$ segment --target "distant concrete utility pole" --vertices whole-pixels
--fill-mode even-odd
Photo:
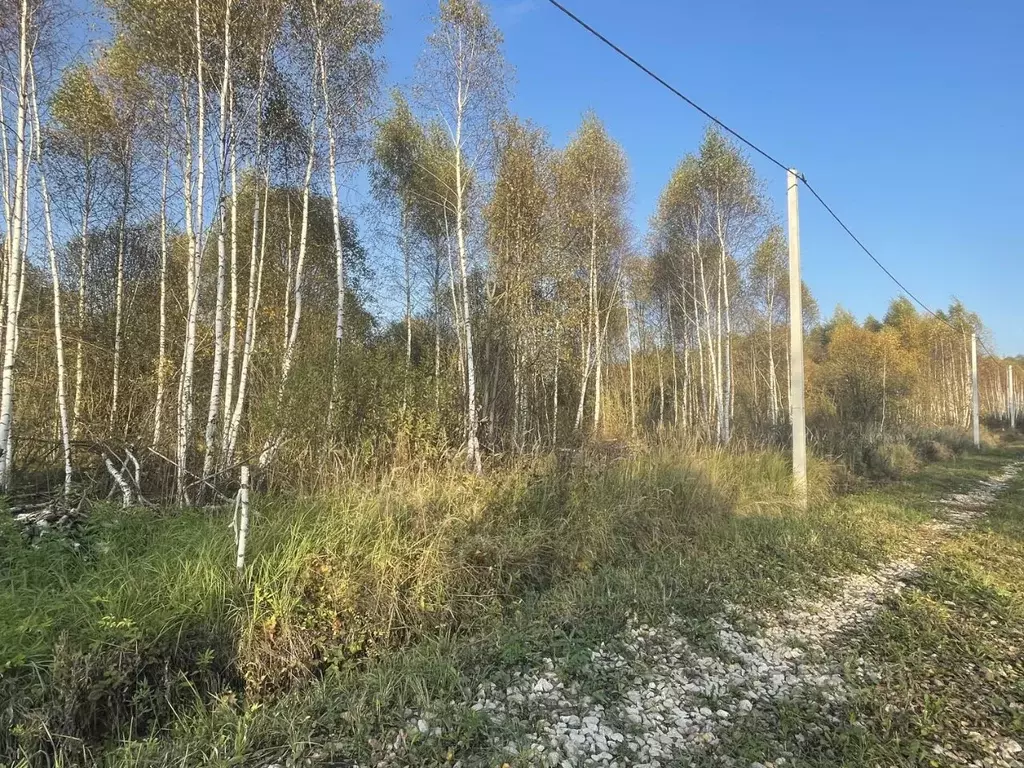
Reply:
[[[979,396],[978,368],[977,353],[977,338],[975,333],[972,333],[971,340],[972,370],[972,413],[973,435],[974,444],[976,448],[980,448]]]
[[[798,504],[806,510],[807,504],[806,431],[805,420],[802,291],[802,284],[800,266],[800,246],[798,192],[799,174],[795,169],[788,169],[787,176],[789,269],[790,307],[790,412],[792,431],[792,453],[794,489]]]
[[[1016,407],[1014,387],[1013,376],[1013,366],[1008,364],[1007,371],[1007,406],[1010,430],[1015,429],[1016,413]]]

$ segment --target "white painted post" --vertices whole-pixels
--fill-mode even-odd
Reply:
[[[240,485],[239,492],[240,520],[238,526],[236,568],[240,577],[244,576],[246,544],[249,522],[249,467],[245,464],[241,469]]]
[[[1014,389],[1013,372],[1013,366],[1008,364],[1007,377],[1007,405],[1009,420],[1009,425],[1011,430],[1015,429],[1016,413],[1016,402]]]
[[[978,364],[977,359],[977,341],[976,334],[972,333],[971,342],[972,364],[972,414],[973,436],[974,444],[976,448],[980,448],[980,430],[979,411],[980,407],[979,398]]]
[[[787,173],[787,184],[790,306],[790,414],[792,430],[792,453],[794,490],[798,504],[805,509],[807,505],[806,438],[804,388],[803,322],[802,311],[802,285],[800,267],[799,215],[798,194],[799,173],[791,168]]]

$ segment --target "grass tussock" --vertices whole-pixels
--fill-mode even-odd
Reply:
[[[833,458],[839,468],[848,474],[840,476],[840,485],[845,485],[856,479],[867,479],[873,481],[902,481],[912,476],[926,464],[955,460],[976,449],[970,431],[952,427],[918,428],[891,434],[874,430],[866,432],[856,430],[844,433],[832,431],[817,436],[815,443],[818,450]],[[988,429],[981,428],[981,451],[992,451],[998,447],[998,441]]]
[[[380,486],[352,486],[331,494],[271,507],[257,524],[256,550],[268,552],[251,571],[253,599],[246,613],[239,651],[239,665],[250,691],[276,690],[309,676],[325,664],[334,665],[431,631],[471,631],[501,615],[520,599],[550,590],[579,574],[659,556],[687,546],[728,517],[763,506],[789,506],[790,473],[785,459],[774,452],[731,457],[722,453],[688,454],[665,449],[623,458],[585,458],[564,467],[551,457],[483,478],[457,473],[393,474]]]

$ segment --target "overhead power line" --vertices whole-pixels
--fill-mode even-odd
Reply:
[[[563,5],[557,0],[547,0],[551,5],[629,62],[701,114],[742,143],[784,171],[788,171],[792,166],[784,163],[755,143],[729,126],[710,112],[688,97],[657,74]],[[942,322],[955,331],[962,331],[928,306],[904,285],[864,244],[825,201],[811,185],[801,172],[798,176],[808,190],[840,226],[895,285],[929,314]],[[980,338],[979,341],[991,355],[996,356]]]
[[[909,297],[931,315],[955,329],[948,321],[925,304],[885,267],[883,263],[872,253],[825,201],[807,180],[801,176],[804,185],[839,225],[880,269]]]
[[[788,166],[736,131],[692,100],[584,21],[556,0],[547,0],[554,6],[567,16],[611,48],[617,53],[710,120],[728,133],[784,171],[789,170]]]

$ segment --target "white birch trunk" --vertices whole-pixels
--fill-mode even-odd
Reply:
[[[724,397],[723,334],[722,312],[723,304],[722,295],[723,285],[721,277],[721,261],[719,262],[716,303],[716,322],[715,326],[717,343],[716,350],[716,386],[718,442],[724,444],[726,440],[727,411],[728,407]]]
[[[301,318],[303,298],[303,280],[306,257],[312,170],[314,165],[316,142],[316,123],[315,118],[311,121],[309,132],[310,144],[303,188],[303,197],[298,254],[296,262],[293,284],[293,315],[289,324],[289,336],[282,353],[281,368],[281,378],[277,394],[274,420],[279,422],[286,389],[294,358]],[[269,435],[262,448],[259,459],[259,467],[266,467],[272,460],[284,437],[284,429],[279,427],[277,433]]]
[[[227,467],[234,462],[239,432],[247,396],[248,381],[254,347],[257,334],[257,322],[262,290],[262,281],[266,247],[267,212],[269,201],[270,182],[269,171],[265,179],[262,212],[260,217],[259,196],[254,192],[253,218],[248,291],[246,310],[246,326],[244,334],[242,356],[240,366],[237,396],[234,400],[234,406],[229,427],[227,431],[227,441],[224,453],[224,462]],[[257,221],[262,221],[258,251],[257,255]]]
[[[237,325],[238,319],[238,196],[236,157],[236,138],[234,107],[234,93],[232,88],[229,108],[231,123],[230,174],[230,217],[231,239],[229,276],[230,282],[228,321],[228,335],[225,365],[225,380],[222,399],[223,405],[221,420],[221,459],[225,467],[228,465],[223,450],[228,441],[227,437],[232,411],[237,363],[238,339]],[[254,193],[254,199],[258,200],[258,195]],[[257,226],[255,217],[253,227]]]
[[[466,188],[463,182],[462,129],[462,122],[465,104],[464,84],[460,81],[458,91],[455,142],[456,228],[462,295],[462,306],[465,343],[467,391],[467,464],[479,474],[482,470],[478,433],[478,421],[476,379],[468,279],[468,258],[465,234],[465,202]]]
[[[87,272],[88,266],[88,232],[92,199],[91,158],[87,158],[83,195],[83,205],[80,234],[79,266],[77,300],[77,328],[78,336],[76,343],[75,376],[72,417],[71,421],[72,437],[77,438],[80,433],[83,405],[84,361],[84,342],[86,319]],[[91,149],[86,151],[91,155]]]
[[[244,573],[247,541],[249,525],[249,466],[241,466],[240,487],[238,492],[239,506],[239,518],[237,530],[236,569],[239,577],[243,577]]]
[[[64,477],[63,490],[65,501],[70,496],[72,477],[72,459],[69,421],[62,321],[62,305],[57,256],[54,240],[49,195],[42,158],[42,143],[36,140],[35,146],[44,216],[46,242],[52,285],[53,310],[57,382],[56,397],[59,419],[59,427],[64,463]],[[34,70],[31,66],[33,132],[37,138],[41,135]]]
[[[170,169],[170,125],[168,130],[161,184],[160,230],[160,241],[159,316],[157,374],[154,420],[154,429],[152,443],[153,447],[158,447],[162,438],[164,405],[167,373],[169,366],[166,349],[167,323],[167,277],[169,252],[167,226],[168,180]],[[164,116],[169,122],[169,114]]]
[[[556,333],[555,346],[556,352],[554,374],[552,418],[552,445],[556,447],[558,440],[559,406],[560,360],[561,342],[560,323],[556,321]]]
[[[328,150],[328,174],[330,183],[332,223],[335,252],[336,294],[335,310],[336,308],[334,343],[328,416],[329,431],[333,423],[334,410],[336,406],[338,384],[344,329],[345,280],[344,256],[340,220],[340,206],[337,181],[335,132],[332,116],[332,104],[328,82],[327,63],[325,58],[319,13],[316,0],[312,0],[319,76],[324,111]]]
[[[221,408],[221,392],[223,371],[225,294],[227,262],[226,242],[228,215],[225,203],[225,194],[230,134],[229,98],[231,55],[231,10],[232,0],[224,0],[224,58],[219,99],[219,121],[220,141],[219,164],[220,172],[218,201],[217,268],[214,321],[214,355],[206,426],[204,436],[204,456],[202,476],[206,480],[213,472],[216,449],[217,421]]]
[[[124,294],[124,275],[127,220],[130,192],[130,184],[131,142],[126,142],[122,159],[125,164],[125,172],[121,214],[119,224],[115,284],[115,318],[111,401],[108,419],[108,433],[112,434],[116,425],[119,400]]]
[[[679,418],[679,386],[677,362],[677,358],[676,339],[674,331],[674,322],[672,308],[672,303],[670,298],[668,311],[669,331],[669,348],[672,372],[673,392],[673,426],[678,426]]]
[[[31,145],[26,153],[26,163],[25,168],[26,188],[23,207],[21,245],[18,272],[18,284],[15,311],[20,323],[20,316],[25,291],[26,267],[28,256],[30,214],[29,210],[30,198],[27,189],[30,159],[32,154]],[[14,467],[14,452],[13,429],[8,435],[6,447],[6,454],[9,460],[9,466]],[[16,325],[14,331],[14,358],[17,359],[20,342],[20,325]],[[12,381],[12,403],[15,390]],[[29,141],[33,141],[35,137],[30,137]]]
[[[630,322],[629,302],[630,300],[625,284],[623,290],[623,302],[625,317],[625,333],[628,359],[629,387],[630,418],[631,436],[636,437],[636,413],[635,380],[632,337]]]
[[[205,150],[205,94],[199,0],[194,0],[197,81],[197,154],[195,188],[195,212],[191,213],[192,199],[191,168],[192,152],[191,137],[186,126],[187,136],[185,188],[186,227],[188,231],[189,248],[186,272],[187,313],[180,388],[177,445],[176,488],[180,499],[187,502],[186,479],[194,406],[193,382],[200,293],[200,275],[204,248],[201,235],[204,223]],[[185,110],[187,127],[189,110]]]
[[[767,335],[768,345],[769,385],[771,402],[769,412],[772,426],[779,424],[779,393],[778,380],[774,355],[774,340],[773,336],[774,318],[774,302],[775,298],[774,287],[774,270],[769,280],[772,284],[769,290]]]
[[[733,371],[732,364],[732,341],[730,300],[728,270],[728,252],[725,233],[725,228],[719,200],[716,219],[720,251],[720,271],[724,304],[725,326],[725,365],[723,389],[724,406],[723,411],[723,442],[728,443],[731,438],[734,403]]]
[[[11,449],[13,445],[13,398],[19,306],[19,288],[21,281],[22,221],[25,208],[27,163],[26,153],[27,75],[29,54],[29,0],[21,0],[20,6],[17,110],[14,133],[16,143],[14,177],[14,192],[8,226],[10,247],[8,251],[9,264],[6,291],[7,310],[4,325],[4,352],[2,378],[0,386],[0,445],[5,450],[0,459],[0,490],[6,491],[10,486],[13,458]]]
[[[122,508],[130,508],[133,503],[133,494],[131,485],[125,477],[122,471],[116,468],[108,455],[105,452],[103,456],[104,463],[108,472],[121,492],[122,496]]]

